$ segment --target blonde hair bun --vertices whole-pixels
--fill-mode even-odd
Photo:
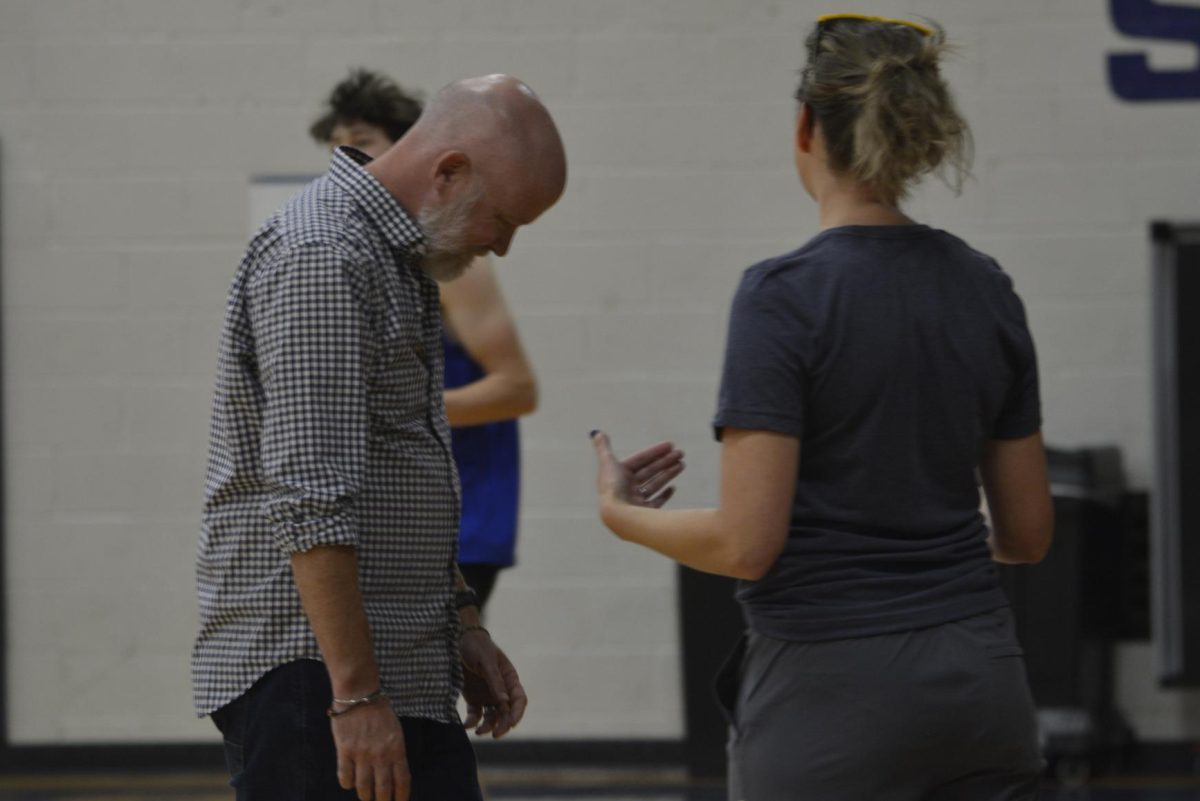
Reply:
[[[913,183],[931,172],[939,175],[958,192],[969,171],[972,145],[969,127],[958,110],[939,68],[941,56],[949,50],[942,27],[933,22],[922,26],[896,21],[848,16],[821,20],[808,39],[809,58],[796,99],[808,104],[824,135],[833,167],[872,187],[884,201],[893,204],[906,197]]]

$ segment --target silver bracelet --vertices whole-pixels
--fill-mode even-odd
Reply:
[[[327,714],[331,719],[348,713],[356,708],[374,703],[381,700],[387,700],[389,695],[381,688],[366,696],[355,699],[344,699],[332,698],[333,704],[342,705],[344,709],[336,710],[332,704],[327,710]]]

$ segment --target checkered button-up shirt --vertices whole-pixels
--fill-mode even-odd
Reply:
[[[336,151],[330,171],[293,198],[266,223],[250,244],[230,290],[220,346],[197,573],[201,625],[193,653],[194,702],[199,715],[210,713],[236,698],[273,667],[297,659],[320,659],[320,652],[300,603],[288,555],[324,545],[353,545],[358,555],[361,591],[383,681],[398,714],[454,723],[461,676],[452,580],[459,515],[459,490],[442,398],[443,369],[438,285],[419,268],[423,234],[384,188],[361,167],[368,159],[355,150]]]

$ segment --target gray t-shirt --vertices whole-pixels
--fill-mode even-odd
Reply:
[[[982,449],[989,438],[1019,438],[1039,431],[1041,421],[1035,353],[1021,302],[996,262],[948,233],[920,225],[839,227],[824,231],[800,249],[748,268],[734,298],[715,428],[719,438],[724,427],[774,431],[800,438],[800,461],[787,547],[763,579],[741,583],[737,592],[751,628],[769,636],[803,642],[860,637],[937,625],[1003,607],[1005,602],[986,543],[975,473]]]

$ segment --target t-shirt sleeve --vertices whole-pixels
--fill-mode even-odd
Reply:
[[[1042,425],[1038,369],[1034,343],[1028,327],[1024,306],[1006,277],[1004,290],[1005,294],[1005,311],[1004,330],[1006,355],[1011,365],[1013,378],[992,431],[992,439],[1017,439],[1037,433]]]
[[[806,378],[805,340],[807,333],[802,317],[789,295],[770,276],[751,270],[744,276],[735,296],[731,310],[717,410],[713,423],[715,437],[719,440],[725,427],[770,431],[800,437],[803,425]]]

